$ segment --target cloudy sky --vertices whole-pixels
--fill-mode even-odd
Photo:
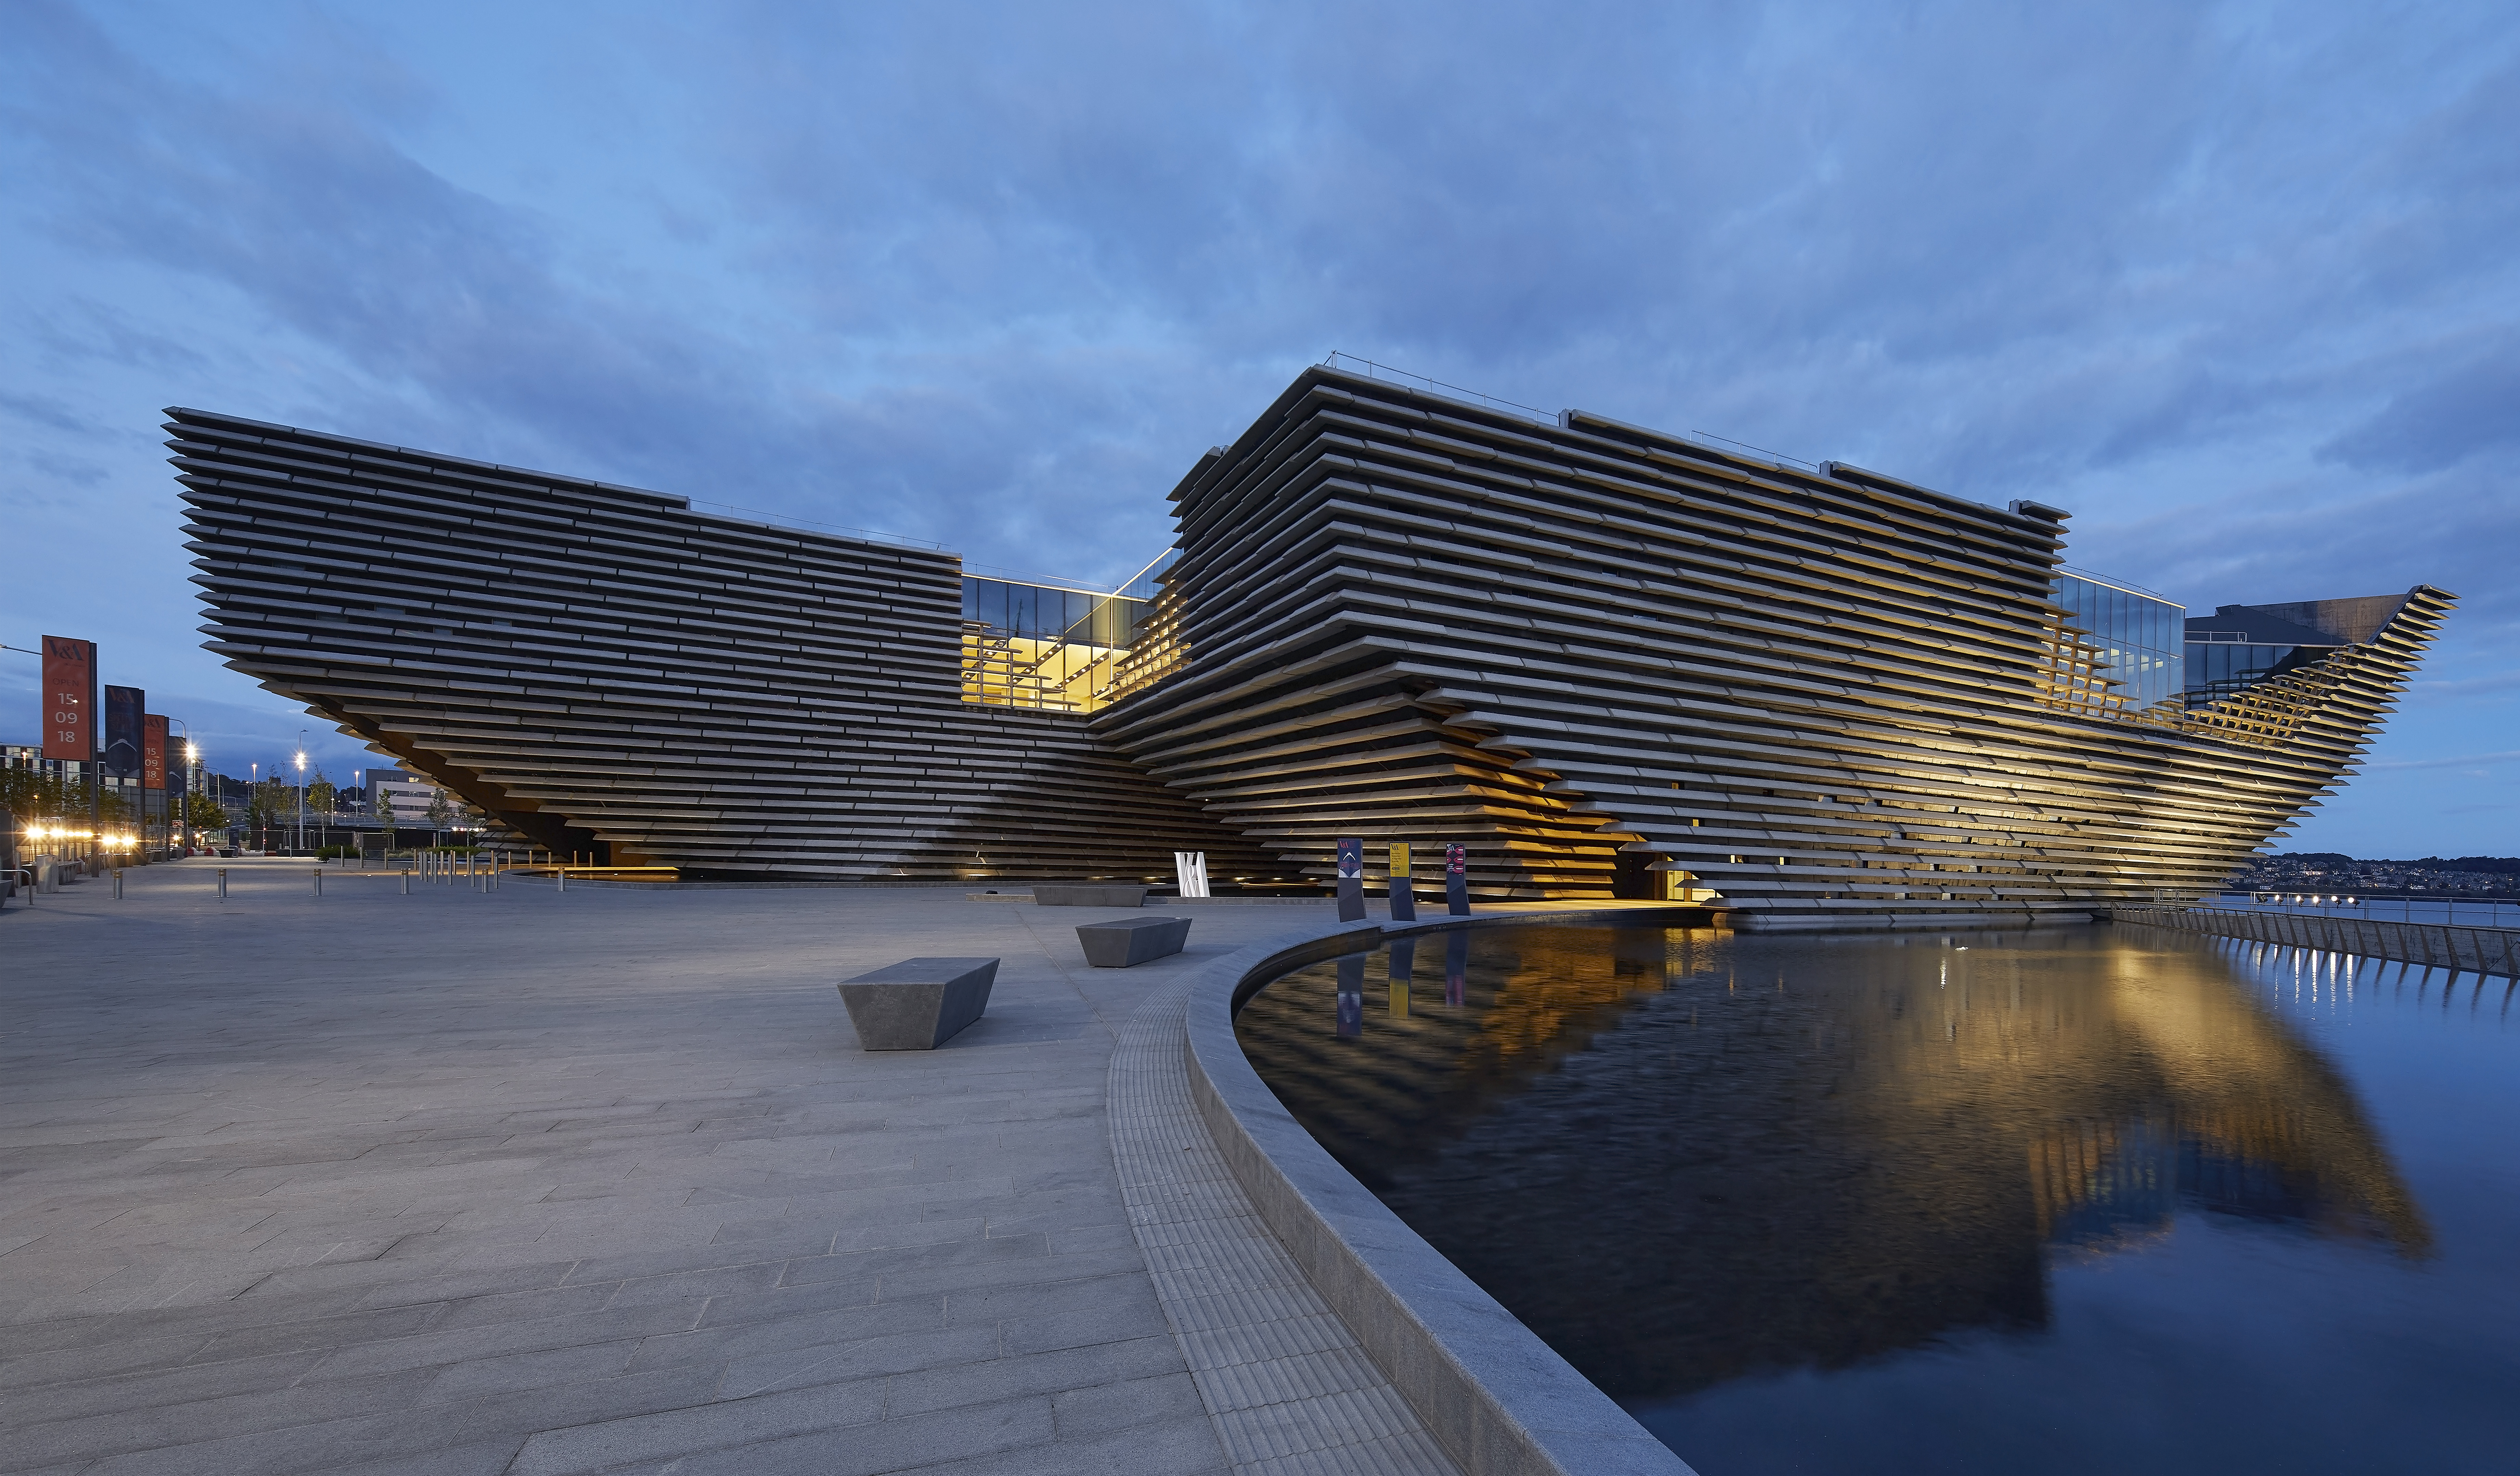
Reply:
[[[2025,496],[2075,511],[2074,562],[2211,606],[2443,586],[2463,609],[2363,775],[2286,845],[2379,855],[2520,853],[2520,11],[2509,5],[1722,6],[1063,6],[0,4],[0,643],[64,633],[101,641],[107,680],[143,685],[230,769],[283,753],[308,719],[202,653],[157,411],[178,403],[646,486],[784,515],[946,541],[980,564],[1112,582],[1167,542],[1162,495],[1205,446],[1232,438],[1301,367],[1337,348],[1496,395],[1861,464],[1992,504]],[[0,741],[34,738],[35,659],[0,651]],[[367,762],[352,743],[314,735],[337,774]]]

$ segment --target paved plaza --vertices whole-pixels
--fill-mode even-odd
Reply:
[[[1187,954],[1124,971],[1087,968],[1072,927],[1112,913],[967,900],[961,891],[823,889],[637,890],[515,881],[489,892],[332,870],[317,900],[304,863],[233,863],[230,900],[216,900],[210,861],[131,870],[122,900],[100,878],[9,907],[0,941],[0,1470],[80,1472],[1193,1472],[1309,1466],[1225,1446],[1132,1232],[1105,1110],[1114,1046],[1142,1003],[1238,943],[1332,921],[1328,903],[1200,906]],[[840,978],[917,955],[1003,957],[987,1017],[936,1052],[861,1053],[832,985]]]

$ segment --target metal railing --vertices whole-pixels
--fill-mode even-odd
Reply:
[[[1394,383],[1435,395],[1553,425],[1557,418],[1549,412],[1423,376],[1333,349],[1318,366],[1368,379]]]
[[[2113,920],[2318,952],[2375,959],[2520,980],[2520,929],[2224,908],[2121,905],[2109,909]]]
[[[1554,426],[1560,424],[1559,416],[1539,409],[1333,349],[1319,366],[1376,380],[1395,383],[1440,397]],[[1699,431],[1655,432],[1710,450],[1725,448],[1750,453],[1760,459],[1816,475],[1826,475],[1822,464],[1732,438]]]
[[[2289,915],[2334,917],[2464,926],[2520,927],[2520,898],[2489,895],[2467,895],[2435,891],[2313,891],[2285,888],[2224,892],[2203,905],[2236,907],[2244,897],[2249,911],[2280,912]],[[2503,918],[2500,909],[2507,906],[2514,909],[2511,918]]]

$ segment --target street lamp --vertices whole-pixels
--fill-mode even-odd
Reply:
[[[186,783],[183,806],[184,813],[178,820],[184,839],[184,846],[188,854],[195,846],[195,833],[190,819],[201,779],[199,746],[188,736],[185,744]]]
[[[297,805],[296,833],[292,854],[302,855],[304,851],[303,836],[305,813],[305,782],[306,755],[303,745],[306,731],[300,730],[300,744],[294,756],[297,773]]]

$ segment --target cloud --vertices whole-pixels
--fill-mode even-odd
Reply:
[[[33,425],[76,435],[93,434],[98,428],[83,420],[71,407],[53,397],[36,394],[0,392],[0,413]]]
[[[2484,676],[2450,680],[2420,680],[2412,684],[2414,692],[2427,698],[2461,697],[2520,690],[2520,671],[2504,671]]]
[[[26,460],[31,467],[55,482],[82,489],[95,488],[109,477],[109,469],[93,462],[39,451],[27,455]]]
[[[2507,750],[2499,752],[2463,755],[2418,760],[2398,760],[2372,761],[2365,766],[2374,770],[2413,770],[2481,768],[2520,760],[2520,750]]]
[[[29,337],[60,360],[101,359],[126,367],[160,373],[198,372],[208,368],[209,359],[194,348],[136,324],[127,312],[75,294],[30,315]]]
[[[2420,473],[2439,470],[2479,454],[2520,444],[2520,334],[2514,334],[2392,399],[2384,410],[2320,448],[2320,455],[2358,470]]]

